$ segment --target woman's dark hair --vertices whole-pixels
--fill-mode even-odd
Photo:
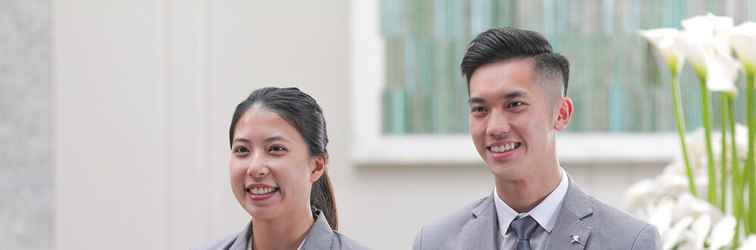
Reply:
[[[325,121],[322,110],[314,98],[296,88],[286,88],[266,87],[254,91],[236,107],[229,129],[229,143],[233,142],[235,126],[243,114],[254,105],[277,114],[291,125],[300,133],[308,147],[311,156],[322,156],[326,161],[328,157],[327,147],[328,139]],[[326,171],[314,184],[311,189],[310,204],[323,212],[333,230],[338,230],[338,219],[332,185]]]

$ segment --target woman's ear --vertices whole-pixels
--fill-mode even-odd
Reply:
[[[566,97],[562,97],[559,105],[555,124],[554,128],[558,131],[562,131],[566,128],[571,120],[573,113],[573,104],[571,98],[564,96]]]
[[[326,161],[325,157],[318,155],[320,156],[315,156],[311,158],[310,171],[310,182],[313,183],[319,179],[322,176],[326,169],[327,163],[327,159]]]

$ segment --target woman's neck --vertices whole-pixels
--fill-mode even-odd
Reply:
[[[252,226],[254,250],[287,250],[296,249],[304,239],[308,231],[315,221],[309,207],[305,210],[296,212],[297,213],[270,220],[253,220]]]

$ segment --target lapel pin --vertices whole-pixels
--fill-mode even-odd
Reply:
[[[580,236],[578,235],[571,235],[571,244],[580,244]]]

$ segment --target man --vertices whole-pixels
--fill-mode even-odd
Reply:
[[[655,227],[600,202],[581,191],[569,178],[558,162],[555,145],[556,134],[566,128],[572,116],[573,106],[571,99],[566,96],[570,64],[562,55],[553,52],[546,38],[535,32],[511,28],[489,30],[480,34],[471,42],[461,63],[462,72],[468,83],[470,113],[469,118],[470,132],[477,151],[495,177],[494,193],[435,223],[423,227],[415,239],[414,250],[455,249],[478,249],[482,250],[505,249],[527,250],[544,249],[661,249],[659,235]]]

